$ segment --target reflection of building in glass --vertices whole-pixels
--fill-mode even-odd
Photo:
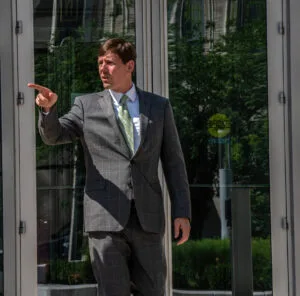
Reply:
[[[212,41],[225,34],[228,27],[229,20],[236,17],[236,1],[224,0],[179,0],[174,3],[172,9],[170,12],[169,23],[175,25],[177,34],[181,37],[187,37],[192,40],[196,38],[205,38],[208,43],[212,45]]]
[[[135,27],[135,13],[132,1],[116,0],[118,1],[100,0],[36,0],[34,3],[34,35],[36,48],[44,48],[51,44],[52,46],[61,44],[65,38],[70,36],[75,37],[82,37],[86,41],[95,41],[104,35],[110,35],[117,34],[134,36]]]
[[[182,37],[190,39],[192,41],[203,37],[206,42],[205,46],[207,50],[212,48],[214,41],[225,35],[228,30],[242,26],[245,22],[249,22],[256,19],[265,19],[265,1],[261,0],[251,0],[253,1],[237,0],[178,0],[173,3],[169,12],[169,25],[174,25],[175,27],[176,34]]]

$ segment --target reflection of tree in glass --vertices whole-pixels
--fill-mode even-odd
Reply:
[[[266,23],[264,17],[257,21],[249,18],[250,22],[244,21],[243,26],[231,28],[219,41],[215,41],[214,46],[210,51],[205,50],[206,38],[176,39],[176,25],[170,27],[169,60],[170,94],[187,164],[189,179],[191,184],[204,184],[200,189],[191,188],[196,206],[195,218],[202,216],[204,220],[209,206],[209,201],[214,195],[214,190],[209,184],[217,184],[218,177],[218,145],[208,140],[211,136],[207,129],[211,127],[208,123],[211,116],[217,113],[226,114],[230,121],[231,145],[231,164],[233,171],[234,183],[263,187],[268,186],[259,193],[264,194],[266,203],[268,203],[269,168],[268,163],[268,124],[267,81],[266,32]],[[215,128],[224,128],[228,125],[220,120],[210,124]],[[256,235],[265,236],[265,232],[256,231]],[[201,230],[196,234],[191,234],[197,237],[201,234]],[[201,221],[197,221],[197,225],[201,225]],[[264,224],[267,230],[269,225]],[[263,229],[263,226],[255,229]]]

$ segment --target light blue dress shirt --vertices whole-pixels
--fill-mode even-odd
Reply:
[[[127,101],[127,107],[133,123],[134,141],[134,148],[135,152],[138,148],[140,143],[140,122],[139,105],[139,101],[135,86],[134,84],[133,84],[130,90],[128,90],[125,94],[126,95],[131,99]],[[117,117],[118,115],[118,111],[119,103],[121,98],[124,94],[116,92],[112,90],[109,90],[113,100],[113,104],[116,115]]]

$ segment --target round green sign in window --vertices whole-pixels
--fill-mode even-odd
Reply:
[[[231,123],[229,119],[225,114],[217,113],[215,114],[209,118],[208,123],[208,131],[210,135],[216,138],[222,138],[228,135],[230,132]]]

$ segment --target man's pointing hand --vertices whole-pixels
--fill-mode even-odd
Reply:
[[[46,87],[37,84],[29,83],[28,82],[28,87],[35,89],[39,92],[37,96],[35,101],[38,106],[42,108],[45,112],[49,112],[51,107],[56,103],[58,97],[56,93],[52,92],[51,90]]]

